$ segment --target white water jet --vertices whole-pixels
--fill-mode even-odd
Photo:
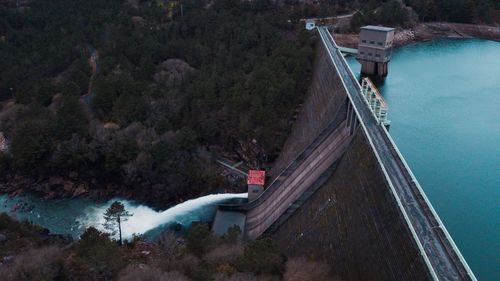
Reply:
[[[85,215],[77,219],[78,224],[82,230],[92,226],[100,230],[105,231],[103,226],[104,222],[103,214],[113,201],[119,201],[123,203],[125,207],[132,215],[128,220],[122,223],[122,232],[123,238],[130,238],[134,234],[143,234],[159,226],[168,224],[177,223],[187,226],[193,221],[197,221],[204,217],[211,216],[216,205],[221,202],[229,199],[240,198],[247,198],[247,193],[240,193],[238,194],[230,193],[224,194],[213,194],[189,200],[174,206],[164,211],[158,212],[144,205],[138,205],[130,201],[117,199],[111,199],[105,204],[98,207],[90,207],[85,211]]]

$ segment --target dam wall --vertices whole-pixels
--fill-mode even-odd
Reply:
[[[224,204],[220,205],[214,220],[213,229],[214,233],[224,233],[230,225],[226,224],[228,213],[237,212],[244,215],[244,237],[248,239],[255,239],[273,226],[278,225],[277,221],[284,218],[284,213],[289,214],[298,201],[303,200],[303,196],[306,192],[311,190],[311,186],[318,186],[318,179],[324,179],[324,172],[331,172],[332,168],[341,158],[350,144],[357,124],[354,111],[348,101],[347,94],[338,75],[335,70],[324,48],[318,48],[316,62],[318,67],[312,81],[308,97],[282,153],[271,173],[270,183],[259,197],[245,204]]]
[[[238,211],[245,239],[255,239],[262,235],[272,236],[288,256],[300,256],[327,262],[335,274],[342,280],[477,280],[439,219],[387,131],[379,122],[363,98],[360,85],[345,61],[326,27],[318,27],[323,44],[318,46],[315,69],[308,97],[288,139],[271,173],[271,182],[260,196],[253,201],[219,206],[215,222],[227,221],[221,217]],[[224,232],[226,225],[215,228]]]
[[[281,248],[291,256],[300,256],[328,262],[333,272],[343,280],[431,280],[430,276],[413,237],[400,211],[367,140],[362,131],[358,129],[350,146],[329,179],[270,235],[276,240]]]
[[[343,280],[433,280],[411,231],[402,213],[366,136],[363,130],[358,126],[354,131],[350,142],[339,159],[328,169],[324,169],[321,184],[313,185],[280,217],[265,233],[275,239],[282,250],[292,256],[300,256],[315,260],[326,261],[331,267],[333,272]],[[332,120],[347,98],[347,93],[337,72],[323,44],[319,44],[316,57],[314,74],[308,97],[288,139],[270,175],[276,176],[292,162],[316,137]],[[346,120],[351,119],[348,114]]]
[[[311,84],[308,90],[308,95],[293,127],[290,135],[284,145],[280,155],[275,162],[269,173],[271,179],[273,179],[281,173],[301,152],[305,150],[328,125],[334,118],[347,96],[339,76],[329,58],[326,50],[320,42],[317,47],[315,62],[315,67]]]
[[[303,195],[328,168],[336,163],[342,156],[349,145],[352,138],[344,114],[341,114],[343,118],[334,123],[337,126],[328,126],[332,130],[327,130],[325,136],[320,136],[319,141],[313,141],[313,148],[307,148],[305,155],[302,153],[300,158],[295,160],[292,165],[294,169],[286,169],[258,200],[252,201],[249,205],[249,209],[246,213],[245,236],[250,239],[254,239],[258,237],[267,230]]]

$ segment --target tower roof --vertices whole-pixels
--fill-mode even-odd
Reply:
[[[249,170],[248,176],[247,179],[247,184],[250,185],[259,185],[263,186],[265,183],[265,171],[259,170]]]
[[[394,29],[395,28],[379,26],[367,25],[368,26],[361,27],[361,29],[377,31],[386,32],[393,31]]]

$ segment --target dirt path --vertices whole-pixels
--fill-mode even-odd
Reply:
[[[92,87],[94,79],[98,72],[98,64],[99,54],[97,50],[92,47],[89,47],[91,54],[88,61],[89,61],[89,66],[90,64],[92,74],[89,80],[88,90],[87,95],[90,96],[91,96]]]

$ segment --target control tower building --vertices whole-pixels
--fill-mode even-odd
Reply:
[[[356,59],[361,63],[361,73],[366,75],[375,76],[386,76],[388,73],[388,64],[391,58],[394,36],[394,28],[368,25],[361,28],[358,45],[358,52]]]

